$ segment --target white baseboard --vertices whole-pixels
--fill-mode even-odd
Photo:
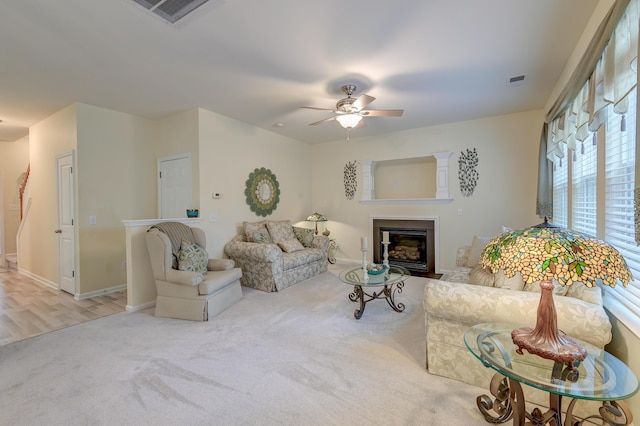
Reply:
[[[126,307],[126,311],[129,312],[134,312],[152,307],[156,305],[155,299],[154,301],[149,302],[139,305],[131,306],[133,305],[127,305]]]
[[[122,292],[127,290],[127,285],[125,284],[112,287],[98,290],[86,293],[77,294],[73,297],[77,300],[82,300],[104,295],[112,293]]]
[[[42,284],[52,288],[56,290],[60,289],[59,288],[57,283],[50,281],[31,272],[20,268],[19,266],[18,268],[18,272]]]

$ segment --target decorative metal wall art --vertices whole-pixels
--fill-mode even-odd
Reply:
[[[259,216],[266,216],[272,213],[276,208],[279,201],[280,192],[279,185],[275,175],[268,169],[262,167],[254,170],[249,176],[246,182],[245,194],[247,203],[250,207],[251,211],[255,212]]]
[[[460,183],[460,189],[463,196],[468,197],[472,195],[479,179],[479,174],[476,168],[478,164],[478,157],[476,149],[475,147],[473,150],[467,149],[466,152],[462,151],[459,159],[459,171],[458,175]]]
[[[346,163],[344,170],[344,177],[345,197],[349,200],[353,199],[357,188],[357,181],[356,177],[357,171],[356,161]]]

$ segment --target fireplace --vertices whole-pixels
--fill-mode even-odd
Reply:
[[[388,259],[390,265],[400,266],[409,270],[413,275],[431,277],[437,277],[435,266],[436,249],[435,244],[435,220],[409,219],[373,219],[373,259],[375,263],[384,263],[384,247],[382,243],[383,232],[389,232]]]

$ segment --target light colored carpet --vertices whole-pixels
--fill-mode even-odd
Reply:
[[[425,342],[422,296],[425,279],[411,277],[398,299],[407,305],[404,313],[395,313],[382,299],[369,303],[361,320],[355,320],[352,314],[357,305],[347,298],[351,288],[337,279],[338,268],[334,265],[330,271],[280,292],[271,294],[244,288],[242,300],[210,322],[201,323],[153,317],[153,309],[132,313],[121,313],[12,344],[0,348],[0,423],[17,425],[399,425],[487,425],[475,406],[475,397],[486,390],[429,374],[424,368]]]

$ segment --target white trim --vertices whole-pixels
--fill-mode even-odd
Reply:
[[[434,263],[435,273],[440,274],[440,229],[439,216],[378,216],[370,215],[370,224],[369,235],[373,235],[373,223],[374,219],[391,220],[430,220],[434,222],[434,244],[435,248],[434,259]]]
[[[126,307],[126,311],[129,312],[134,312],[152,307],[154,307],[156,304],[155,300],[139,305],[134,305],[136,306],[128,305]]]
[[[185,224],[196,224],[202,222],[201,218],[176,218],[172,219],[152,219],[130,220],[121,220],[125,228],[130,227],[149,226],[168,221],[179,222]]]
[[[360,204],[445,204],[449,203],[453,201],[453,199],[447,198],[446,199],[440,198],[416,198],[412,199],[382,199],[360,200]]]
[[[86,293],[77,294],[73,297],[77,300],[83,300],[95,297],[102,296],[107,294],[121,292],[127,290],[127,285],[125,284],[116,286],[102,289]]]
[[[39,283],[47,286],[59,291],[60,290],[58,284],[58,283],[53,282],[24,269],[20,268],[18,263],[18,272],[34,280]]]

